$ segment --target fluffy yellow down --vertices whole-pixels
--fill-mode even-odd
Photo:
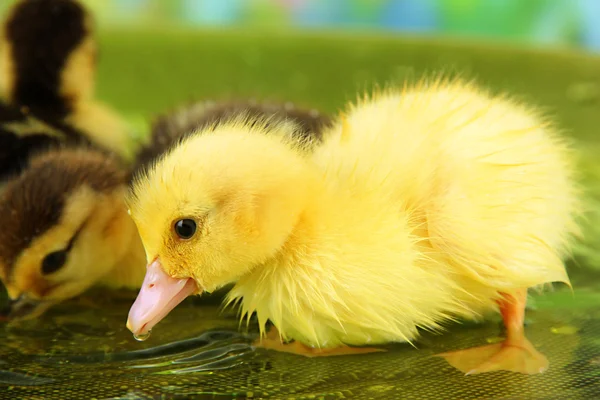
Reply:
[[[415,339],[418,327],[438,330],[444,322],[458,318],[478,318],[483,312],[494,310],[499,293],[555,282],[570,283],[562,262],[577,227],[573,219],[580,208],[572,178],[571,153],[546,120],[531,109],[508,98],[491,96],[470,83],[436,81],[401,90],[387,90],[349,106],[322,144],[309,153],[269,132],[288,129],[240,120],[193,135],[159,161],[147,176],[139,177],[129,202],[149,260],[159,256],[167,274],[177,277],[193,277],[201,288],[211,290],[235,281],[228,303],[241,302],[242,317],[256,312],[262,329],[269,318],[285,339],[294,339],[312,346],[362,345]],[[173,222],[180,218],[194,218],[200,226],[194,238],[182,242],[173,235]]]

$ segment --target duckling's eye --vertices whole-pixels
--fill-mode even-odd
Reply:
[[[66,262],[67,258],[67,251],[61,250],[50,253],[43,259],[42,264],[42,273],[46,275],[46,274],[50,274],[55,272],[62,268]]]
[[[179,238],[184,239],[189,239],[195,234],[197,227],[196,222],[191,219],[182,219],[175,222],[174,229]]]

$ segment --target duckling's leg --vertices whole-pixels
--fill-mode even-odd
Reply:
[[[310,357],[345,355],[370,353],[377,352],[381,352],[385,351],[384,349],[372,348],[366,348],[343,346],[335,348],[314,348],[295,341],[288,343],[283,343],[278,331],[276,327],[272,327],[264,338],[256,340],[253,344],[254,347],[261,348]]]
[[[501,370],[517,372],[525,374],[535,374],[544,372],[548,367],[548,360],[544,355],[537,351],[525,336],[523,323],[527,292],[525,288],[512,295],[503,293],[504,299],[498,302],[506,329],[506,340],[501,343],[439,354],[439,356],[444,357],[450,364],[468,375]]]

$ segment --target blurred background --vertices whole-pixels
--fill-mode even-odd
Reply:
[[[101,26],[149,24],[159,27],[163,25],[194,25],[200,27],[228,26],[262,28],[343,29],[389,30],[425,34],[442,34],[448,36],[468,36],[529,44],[576,47],[596,52],[600,51],[600,1],[596,0],[83,0],[95,13]],[[0,4],[0,14],[12,1],[2,0]]]

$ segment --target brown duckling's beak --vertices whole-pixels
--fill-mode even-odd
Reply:
[[[45,312],[53,303],[49,301],[36,300],[31,298],[24,293],[15,299],[10,299],[7,305],[0,309],[0,318],[6,320],[24,320],[36,318]]]
[[[172,310],[187,297],[199,290],[198,286],[192,278],[177,279],[169,276],[165,273],[158,258],[147,266],[147,271],[140,291],[135,301],[130,310],[127,322],[127,328],[133,333],[136,338],[141,338],[149,333],[151,329],[167,315]]]

